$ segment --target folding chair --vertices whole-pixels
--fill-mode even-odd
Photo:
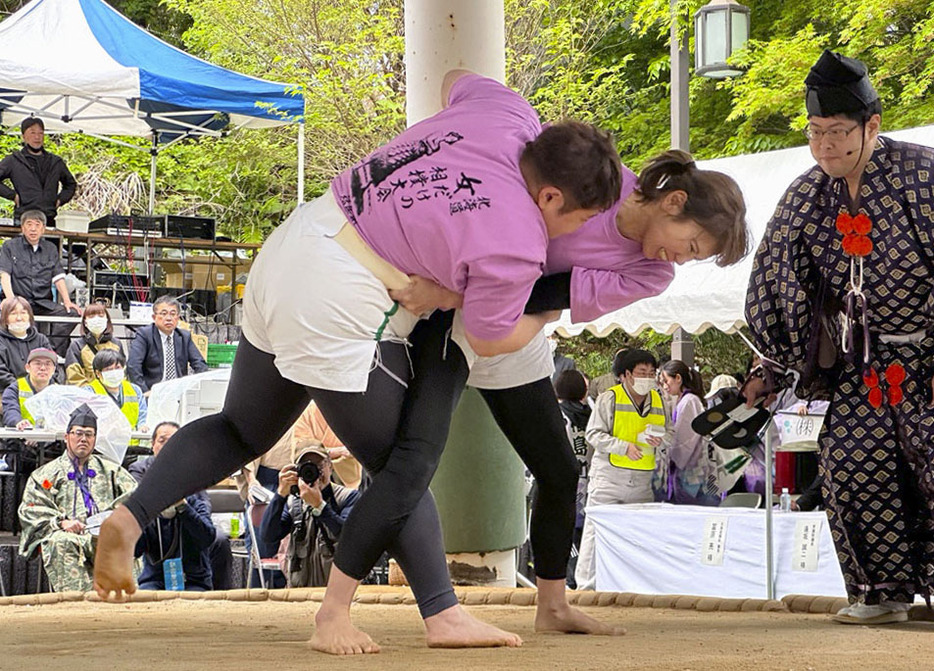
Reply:
[[[266,589],[266,583],[264,572],[268,570],[282,572],[278,558],[274,557],[264,558],[260,556],[258,537],[256,529],[261,523],[263,516],[268,505],[267,503],[252,503],[247,506],[247,524],[252,543],[250,562],[250,570],[247,582],[247,588],[250,588],[254,568],[258,569],[262,589]]]
[[[242,514],[245,510],[245,505],[239,494],[236,490],[228,489],[210,489],[207,493],[212,509],[212,513],[225,514]],[[246,549],[243,540],[239,538],[230,538],[230,547],[232,556],[238,558],[252,561],[250,554]]]

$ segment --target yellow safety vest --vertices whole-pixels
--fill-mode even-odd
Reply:
[[[33,417],[26,408],[25,403],[26,399],[32,397],[35,393],[29,383],[26,376],[17,379],[19,403],[22,417],[23,419],[28,421],[35,426],[35,421]]]
[[[121,407],[121,411],[129,422],[132,429],[136,431],[139,418],[139,397],[129,381],[125,380],[122,382],[123,404]],[[99,379],[95,379],[89,385],[97,395],[108,395],[110,394]],[[139,441],[134,439],[129,442],[130,445],[138,445]]]
[[[622,455],[611,454],[608,459],[612,465],[621,468],[650,471],[655,469],[656,462],[654,450],[648,444],[637,441],[637,437],[648,425],[652,424],[664,426],[666,422],[666,417],[663,404],[659,394],[655,389],[650,392],[651,407],[645,417],[640,415],[631,399],[621,385],[617,385],[611,388],[615,395],[615,409],[613,429],[613,436],[620,440],[637,444],[643,451],[643,456],[638,460],[634,460]]]

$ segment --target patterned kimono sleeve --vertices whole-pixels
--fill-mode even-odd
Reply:
[[[812,301],[818,289],[817,273],[803,235],[804,224],[815,215],[816,206],[811,185],[806,175],[797,179],[785,193],[767,227],[765,235],[756,253],[748,287],[745,312],[753,342],[763,354],[788,367],[801,370],[806,363],[808,342],[811,334],[813,318]]]
[[[924,146],[893,143],[901,152],[902,159],[895,187],[900,187],[904,195],[904,203],[905,210],[915,228],[920,244],[925,256],[923,260],[928,267],[934,269],[934,149]]]
[[[20,552],[24,557],[29,557],[43,540],[59,529],[59,524],[66,516],[63,510],[57,505],[51,488],[43,488],[40,471],[36,471],[28,479],[18,513],[22,529],[21,533]]]

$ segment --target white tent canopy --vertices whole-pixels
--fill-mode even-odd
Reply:
[[[289,85],[260,79],[230,71],[197,58],[159,40],[127,19],[101,0],[34,0],[0,24],[0,109],[4,126],[16,124],[25,116],[42,116],[48,130],[131,136],[159,136],[161,142],[184,134],[217,135],[223,126],[263,127],[298,122],[304,109],[301,95],[292,95]]]
[[[560,320],[551,325],[551,329],[564,336],[576,335],[586,330],[603,337],[618,327],[634,335],[649,327],[657,332],[670,334],[680,327],[691,333],[700,333],[712,326],[726,332],[732,332],[744,325],[744,310],[746,291],[754,254],[750,253],[743,261],[731,267],[720,268],[711,261],[692,263],[678,267],[672,284],[662,295],[640,301],[589,323],[571,324],[569,311],[565,311]],[[809,149],[805,147],[698,162],[701,168],[721,171],[733,177],[742,189],[748,208],[747,214],[754,250],[762,239],[767,225],[781,196],[794,179],[815,164]],[[934,125],[884,134],[895,139],[934,147]]]
[[[228,127],[260,128],[301,122],[305,102],[292,85],[255,78],[216,66],[165,43],[129,21],[102,0],[33,0],[0,24],[0,125],[15,126],[28,116],[41,117],[48,131],[79,132],[100,137],[117,136],[145,136],[153,140],[150,206],[152,210],[156,152],[174,142],[190,136],[219,136]]]

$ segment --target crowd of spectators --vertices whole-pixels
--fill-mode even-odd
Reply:
[[[725,471],[724,465],[735,456],[727,454],[691,427],[694,419],[713,406],[739,397],[743,373],[715,375],[706,388],[698,371],[675,359],[660,365],[651,353],[637,349],[617,352],[611,372],[590,381],[576,368],[572,359],[555,353],[556,369],[560,357],[560,369],[553,378],[556,395],[565,418],[569,442],[580,463],[577,508],[577,527],[567,581],[570,588],[593,589],[595,585],[594,528],[587,521],[585,509],[588,504],[666,502],[676,504],[718,506],[728,494],[743,491],[764,493],[765,458],[761,438],[754,441],[744,451],[741,469]],[[821,504],[820,483],[816,475],[815,455],[799,455],[798,497],[792,501],[791,510],[811,510]],[[787,392],[775,402],[777,409],[804,414],[824,414],[828,403],[820,401],[804,402]]]
[[[40,209],[17,212],[24,234],[0,247],[0,275],[5,297],[0,306],[0,386],[4,427],[17,432],[17,438],[6,439],[0,469],[16,469],[18,478],[25,478],[19,509],[22,553],[27,557],[40,556],[53,589],[89,589],[93,556],[91,537],[100,514],[106,514],[146,473],[155,455],[178,427],[170,422],[156,425],[151,438],[153,456],[145,456],[145,449],[130,450],[123,466],[91,454],[97,441],[96,426],[68,430],[63,441],[34,440],[29,432],[44,427],[44,419],[31,414],[26,400],[53,385],[72,385],[111,400],[137,433],[147,433],[148,398],[155,384],[208,370],[207,363],[186,328],[180,328],[180,304],[173,296],[158,296],[153,306],[153,323],[137,329],[127,348],[115,335],[111,315],[102,304],[90,304],[82,310],[71,304],[56,247],[44,240],[46,216]],[[252,511],[270,507],[254,530],[260,557],[283,556],[282,570],[267,577],[270,586],[324,585],[343,521],[352,509],[362,477],[361,468],[329,428],[313,403],[273,450],[241,472],[242,496]],[[210,498],[201,491],[165,511],[144,532],[136,549],[141,560],[140,589],[206,590],[230,587],[231,554],[229,538],[213,525]],[[75,336],[75,323],[50,323],[52,339],[38,331],[35,314],[81,315]],[[309,483],[299,478],[300,466],[307,460],[318,460],[319,478]],[[239,526],[250,552],[254,543],[245,517]],[[68,310],[50,308],[58,298]],[[140,441],[133,437],[127,447],[136,447]]]

